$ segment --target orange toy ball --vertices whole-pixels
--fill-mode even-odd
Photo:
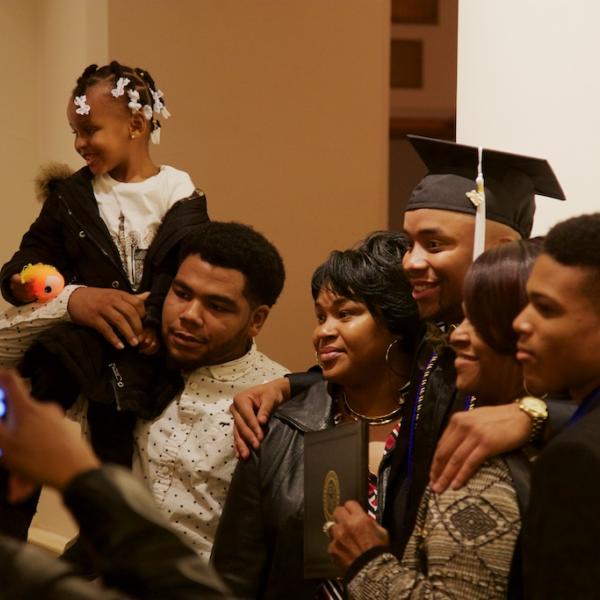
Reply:
[[[55,267],[41,263],[30,264],[23,268],[20,275],[22,283],[27,284],[38,302],[44,303],[49,301],[56,297],[64,288],[64,278]]]

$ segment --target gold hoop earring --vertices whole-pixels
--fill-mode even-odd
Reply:
[[[389,355],[393,346],[399,341],[399,338],[395,338],[388,346],[386,350],[385,356],[385,360],[388,364],[389,366]]]
[[[393,340],[388,346],[386,350],[385,357],[385,361],[388,367],[393,374],[400,377],[404,375],[404,373],[397,371],[393,366],[390,360],[390,356],[393,346],[399,342],[403,338],[399,337]],[[401,349],[398,351],[402,353]]]
[[[319,358],[319,354],[316,350],[315,352],[315,359],[318,366],[321,367],[323,366]]]

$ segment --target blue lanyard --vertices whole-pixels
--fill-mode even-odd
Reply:
[[[600,388],[598,388],[588,395],[578,407],[572,416],[567,425],[571,425],[578,421],[586,415],[591,409],[595,403],[600,397]]]

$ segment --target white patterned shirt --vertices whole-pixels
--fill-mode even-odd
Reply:
[[[33,302],[22,306],[10,306],[0,313],[0,367],[7,368],[15,367],[26,351],[40,333],[62,321],[71,321],[67,311],[68,302],[73,291],[82,286],[74,285],[67,285],[58,296],[46,303]]]
[[[186,374],[184,389],[155,421],[138,421],[135,436],[134,471],[145,479],[152,491],[155,499],[173,528],[182,534],[184,540],[198,551],[199,555],[208,561],[222,509],[236,462],[232,434],[233,419],[229,410],[234,395],[245,389],[280,377],[289,371],[258,351],[254,342],[251,349],[241,358],[223,364],[203,367]]]
[[[137,289],[141,281],[145,256],[167,212],[178,201],[191,195],[194,190],[194,185],[188,173],[163,164],[157,174],[139,182],[121,182],[114,179],[108,174],[94,176],[92,184],[100,215],[107,226],[113,241],[119,252],[123,266],[134,289]]]

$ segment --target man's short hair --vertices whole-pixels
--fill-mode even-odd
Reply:
[[[555,225],[546,236],[544,243],[544,252],[550,255],[553,259],[562,264],[568,266],[590,267],[600,269],[600,213],[594,213],[570,218]]]
[[[245,276],[246,282],[244,293],[249,302],[256,306],[264,304],[270,307],[274,305],[282,290],[285,278],[285,272],[282,259],[278,251],[263,235],[246,225],[234,222],[218,222],[214,221],[206,224],[184,239],[179,256],[179,265],[190,255],[198,255],[211,265],[240,271]]]
[[[557,224],[551,229],[544,240],[543,251],[559,263],[566,266],[583,268],[591,270],[588,279],[587,291],[594,296],[596,300],[600,300],[600,213],[594,213],[571,218]],[[598,307],[600,311],[600,302]]]

